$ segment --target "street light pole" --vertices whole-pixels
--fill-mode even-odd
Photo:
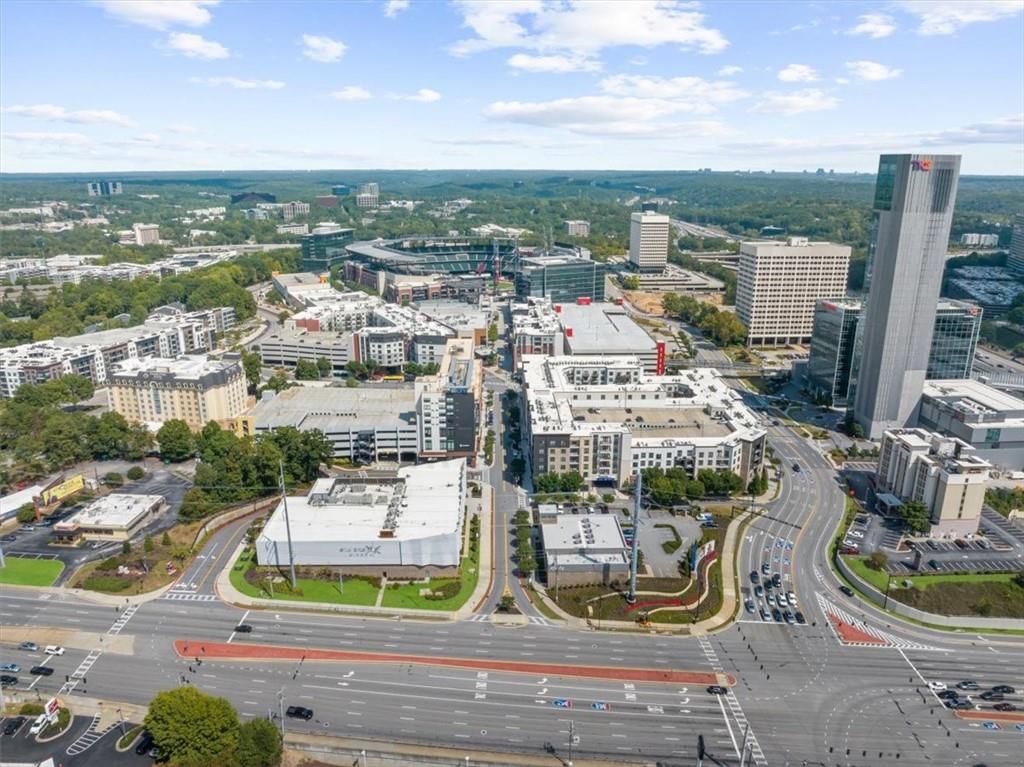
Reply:
[[[569,726],[569,757],[567,763],[567,767],[573,767],[573,748],[575,737],[574,721],[570,719]]]
[[[294,591],[297,585],[292,542],[285,484],[283,461],[279,461],[281,493],[287,540],[289,561],[289,565],[291,586]]]
[[[891,583],[892,575],[891,573],[887,573],[887,583],[883,603],[883,610],[887,609],[887,604],[890,587]]]
[[[638,547],[639,537],[638,530],[642,488],[642,471],[638,468],[636,473],[634,505],[632,522],[633,526],[633,535],[631,547],[630,578],[629,589],[627,600],[628,604],[636,604],[636,584],[638,564]]]
[[[279,726],[283,738],[284,732],[284,696],[285,688],[282,686],[277,695],[279,707]]]

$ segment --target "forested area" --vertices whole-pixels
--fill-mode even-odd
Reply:
[[[87,326],[97,324],[103,326],[112,318],[124,312],[131,316],[128,324],[140,324],[154,307],[178,301],[192,311],[222,306],[234,306],[239,321],[254,315],[256,302],[245,287],[269,279],[273,271],[293,271],[298,268],[299,251],[288,250],[243,255],[230,262],[160,279],[146,278],[109,282],[94,280],[57,287],[41,298],[32,291],[23,291],[17,301],[0,302],[0,347],[81,333]]]

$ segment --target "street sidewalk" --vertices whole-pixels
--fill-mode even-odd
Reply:
[[[127,727],[130,723],[141,724],[148,711],[148,706],[116,701],[106,700],[78,694],[59,695],[63,705],[67,706],[74,716],[93,716],[100,713],[101,718],[95,729],[101,732],[123,720]],[[43,696],[36,692],[5,691],[6,707],[14,709],[25,703],[45,703],[48,696]]]

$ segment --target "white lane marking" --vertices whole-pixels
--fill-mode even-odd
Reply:
[[[236,622],[236,627],[244,623],[246,619],[250,612],[248,609],[237,624]],[[227,641],[230,645],[236,634],[236,631],[233,629]]]

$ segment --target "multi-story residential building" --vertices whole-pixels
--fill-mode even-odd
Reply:
[[[377,208],[379,204],[379,184],[375,182],[360,184],[356,194],[356,201],[357,207],[361,208],[370,209]]]
[[[881,155],[874,199],[874,220],[865,277],[867,296],[863,322],[859,323],[853,374],[855,390],[852,415],[870,439],[878,439],[887,430],[907,425],[916,409],[924,386],[959,177],[960,155]]]
[[[331,187],[331,195],[341,197],[347,196],[350,192],[350,186],[343,184],[336,184]]]
[[[580,298],[587,298],[599,303],[605,300],[605,279],[607,271],[604,263],[574,256],[542,255],[520,258],[515,279],[517,300],[525,300],[530,297],[543,297],[555,302],[574,302]]]
[[[38,384],[72,374],[81,375],[98,384],[106,381],[106,370],[101,348],[93,346],[60,347],[50,340],[0,349],[0,398],[11,398],[22,384]]]
[[[670,232],[670,216],[652,211],[632,212],[630,222],[630,239],[629,262],[634,271],[647,272],[660,272],[666,267]]]
[[[888,430],[883,433],[876,476],[878,506],[885,513],[894,513],[906,501],[922,502],[930,514],[930,537],[958,538],[971,535],[978,530],[991,464],[975,455],[971,446],[959,439],[947,437],[918,428]]]
[[[309,231],[308,224],[285,224],[276,226],[276,232],[280,234],[308,235]]]
[[[116,181],[100,181],[96,182],[90,182],[86,184],[87,194],[91,197],[119,195],[123,193],[123,189],[122,182]]]
[[[1015,215],[1012,233],[1009,257],[1007,263],[1008,268],[1019,274],[1024,274],[1024,213],[1019,213]]]
[[[581,358],[527,356],[522,363],[533,473],[578,471],[587,482],[613,480],[620,483],[638,471],[651,467],[683,468],[694,477],[703,469],[732,471],[748,482],[762,469],[765,433],[737,392],[723,382],[713,369],[691,369],[680,375],[654,376],[645,372],[642,363],[635,355]]]
[[[230,422],[247,408],[247,381],[239,354],[227,354],[217,360],[204,355],[184,356],[173,359],[147,358],[130,360],[119,364],[109,376],[110,407],[131,422],[157,425],[173,419],[183,420],[195,431],[211,421]]]
[[[965,233],[961,235],[960,242],[961,245],[991,248],[998,247],[999,235],[995,234],[969,233]]]
[[[589,221],[581,220],[565,220],[566,232],[568,236],[585,238],[590,236],[591,226]]]
[[[420,430],[420,456],[425,458],[475,457],[477,449],[477,426],[482,383],[481,370],[474,358],[472,342],[464,339],[449,341],[438,375],[418,379],[415,384],[417,400],[417,413]]]
[[[156,224],[139,224],[137,223],[133,225],[135,244],[142,246],[158,243],[160,238],[159,231],[159,226]]]
[[[250,208],[241,210],[244,220],[269,220],[272,215],[271,211],[259,208]]]
[[[747,342],[749,346],[776,346],[806,343],[811,340],[815,303],[819,300],[841,300],[845,295],[851,248],[826,242],[811,242],[806,238],[794,237],[786,241],[745,242],[741,244],[736,294],[736,314],[747,328]]]
[[[857,301],[819,301],[816,307],[807,370],[807,382],[810,389],[830,405],[836,407],[849,406],[849,393],[857,327],[862,318],[862,303]],[[940,298],[937,308],[926,377],[930,379],[966,379],[971,375],[983,314],[979,307],[963,302]]]
[[[285,221],[292,221],[295,217],[308,215],[310,211],[310,204],[299,201],[293,201],[281,204],[280,209],[282,216]]]
[[[302,254],[301,267],[304,271],[317,272],[329,272],[334,265],[342,262],[346,259],[347,253],[345,246],[353,241],[354,229],[344,228],[334,224],[321,224],[313,228],[311,233],[304,236],[302,240]]]

